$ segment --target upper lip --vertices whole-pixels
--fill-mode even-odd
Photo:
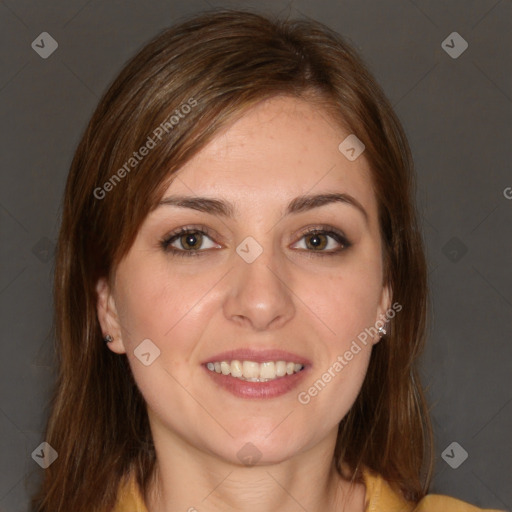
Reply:
[[[233,350],[231,350],[215,354],[204,360],[201,364],[205,364],[209,362],[215,362],[239,360],[240,361],[252,361],[260,363],[271,361],[284,361],[298,363],[305,366],[311,364],[310,360],[304,357],[294,353],[278,349],[268,349],[268,350],[244,348]]]

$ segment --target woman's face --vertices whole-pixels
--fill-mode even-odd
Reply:
[[[314,105],[283,96],[262,102],[217,136],[179,171],[162,198],[167,200],[147,216],[131,249],[119,264],[111,289],[102,280],[98,284],[98,312],[104,333],[115,336],[108,348],[118,353],[126,353],[136,382],[146,401],[155,443],[179,443],[235,463],[277,462],[305,452],[324,441],[334,442],[338,424],[354,403],[364,379],[372,347],[379,335],[360,335],[379,321],[390,305],[388,289],[383,287],[383,271],[376,199],[364,153],[352,162],[337,148],[348,135]],[[326,200],[325,194],[339,194],[339,200]],[[199,196],[215,203],[196,201]],[[243,379],[269,378],[260,382]],[[185,228],[191,232],[174,236]]]

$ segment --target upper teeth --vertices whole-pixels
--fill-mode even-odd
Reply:
[[[252,361],[244,361],[234,360],[232,361],[208,362],[206,366],[209,370],[245,380],[256,382],[263,382],[280,377],[298,372],[303,369],[303,365],[298,363],[282,361],[272,361],[260,363]]]

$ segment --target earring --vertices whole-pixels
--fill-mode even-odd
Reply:
[[[113,337],[110,335],[106,335],[103,339],[104,342],[107,343],[111,343],[109,342],[113,341]]]
[[[387,333],[386,329],[382,328],[384,327],[379,327],[378,332],[381,336],[383,336]]]

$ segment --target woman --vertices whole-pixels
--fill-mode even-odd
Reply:
[[[33,509],[41,512],[210,510],[407,511],[480,510],[453,498],[427,495],[432,465],[431,427],[415,364],[424,340],[426,309],[426,263],[412,199],[412,163],[405,135],[385,96],[356,54],[340,37],[316,22],[275,21],[247,12],[224,11],[198,16],[162,33],[128,63],[100,102],[76,151],[66,187],[55,277],[55,301],[60,370],[46,440],[60,455],[47,470]]]

